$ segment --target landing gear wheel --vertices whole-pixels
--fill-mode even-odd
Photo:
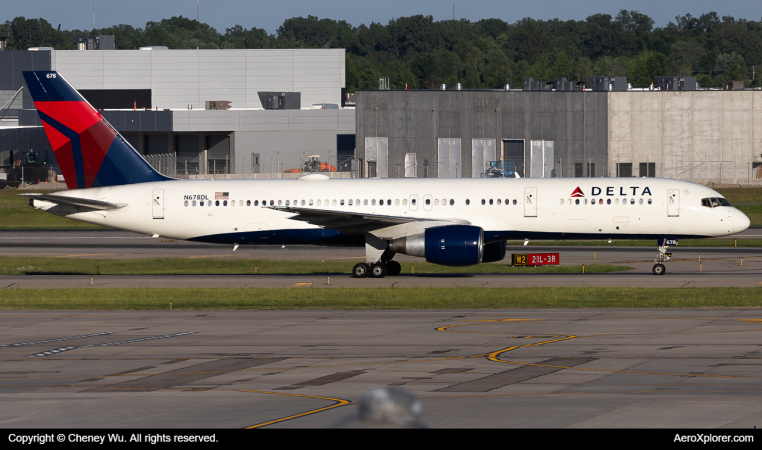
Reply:
[[[353,267],[352,272],[352,273],[355,278],[364,278],[368,276],[369,274],[369,267],[367,264],[363,263],[358,263]]]
[[[380,262],[379,262],[370,266],[370,276],[374,278],[382,278],[386,276],[387,274],[387,269],[386,265]]]
[[[666,269],[664,265],[662,264],[657,264],[653,266],[653,274],[656,275],[663,275],[666,271]]]
[[[395,276],[400,274],[401,272],[401,264],[395,261],[390,261],[386,264],[387,270],[387,275],[391,276]]]

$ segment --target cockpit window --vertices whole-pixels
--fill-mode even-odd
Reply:
[[[718,198],[706,198],[702,199],[702,206],[712,208],[720,206],[732,206],[728,200],[724,198],[720,197]]]

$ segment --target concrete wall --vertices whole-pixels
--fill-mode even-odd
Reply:
[[[750,170],[753,162],[762,162],[762,91],[712,91],[666,92],[632,91],[609,93],[609,173],[616,174],[616,163],[633,163],[633,176],[639,176],[639,163],[656,162],[656,176],[689,180],[699,183],[747,183],[750,179]]]
[[[388,137],[389,177],[396,176],[395,164],[404,164],[405,153],[416,153],[419,166],[417,177],[424,177],[423,161],[428,159],[430,165],[437,167],[437,139],[442,138],[461,138],[461,177],[472,176],[472,138],[496,139],[498,156],[501,151],[502,140],[525,140],[525,173],[530,173],[529,143],[533,139],[554,141],[555,151],[556,173],[574,177],[574,163],[585,163],[584,177],[588,175],[586,162],[595,164],[595,176],[608,176],[605,172],[607,159],[608,106],[605,92],[468,91],[409,90],[405,91],[357,91],[356,96],[357,120],[356,146],[358,159],[365,159],[365,137]]]
[[[49,65],[60,73],[77,89],[152,89],[152,104],[160,109],[184,109],[191,105],[196,109],[204,109],[206,101],[230,100],[233,108],[261,108],[257,91],[278,91],[301,92],[302,107],[308,107],[314,103],[341,103],[341,90],[345,85],[345,51],[341,49],[292,49],[288,50],[155,50],[79,51],[25,52],[51,54]],[[0,89],[4,89],[0,79]]]

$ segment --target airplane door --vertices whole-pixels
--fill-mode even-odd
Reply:
[[[409,200],[409,206],[411,211],[416,211],[418,208],[418,196],[416,195],[410,195]]]
[[[524,209],[525,217],[537,217],[537,212],[538,188],[525,188]]]
[[[668,217],[679,217],[679,190],[675,189],[669,189],[668,192]]]
[[[154,219],[164,219],[164,189],[154,189],[152,196],[152,210]]]
[[[432,209],[433,202],[432,195],[424,195],[423,200],[423,209],[427,211],[431,211]]]

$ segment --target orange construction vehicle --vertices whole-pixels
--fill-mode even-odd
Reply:
[[[303,163],[303,168],[293,168],[285,170],[283,173],[306,173],[329,172],[335,172],[338,170],[333,166],[328,163],[319,161],[319,155],[310,155],[308,160]]]

